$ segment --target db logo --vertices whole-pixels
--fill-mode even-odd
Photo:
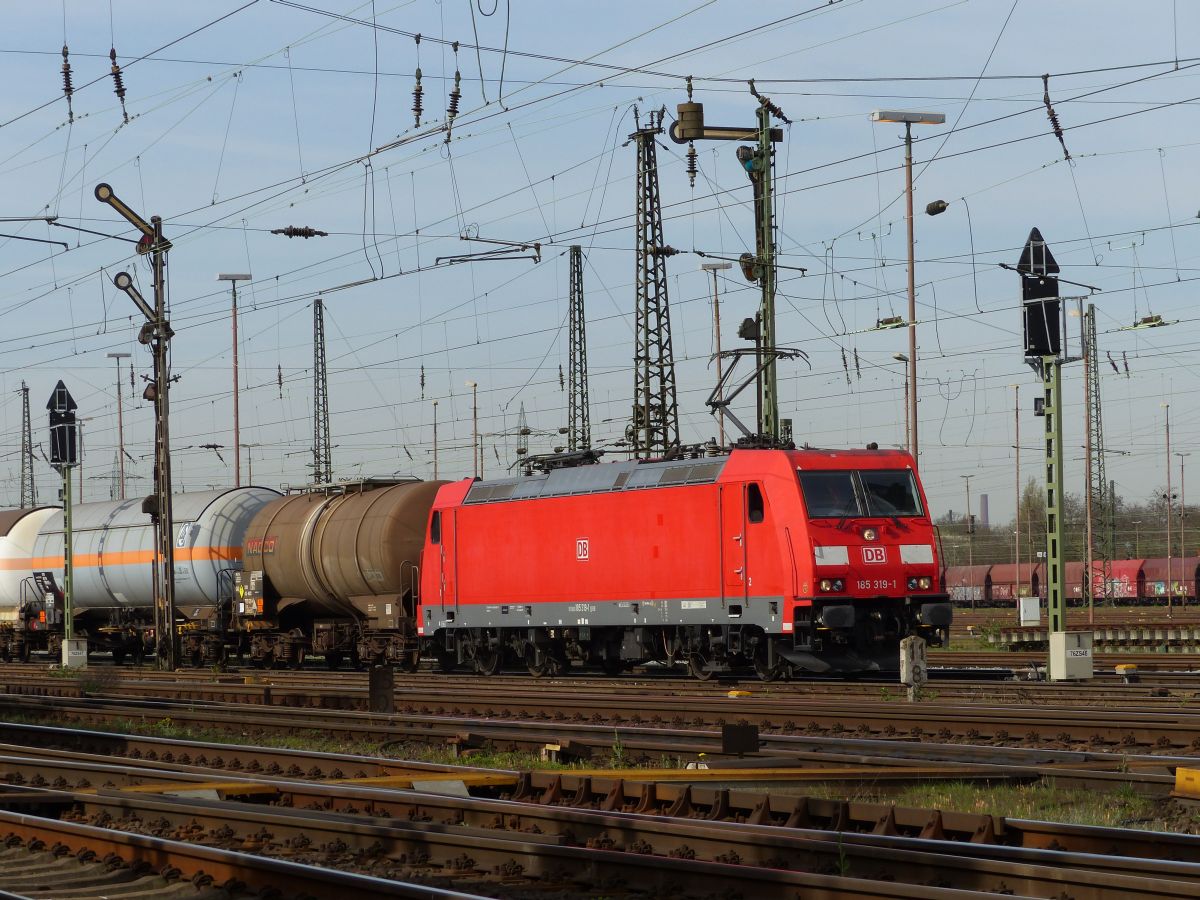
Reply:
[[[864,546],[861,548],[863,561],[866,564],[886,564],[887,560],[886,549],[881,546]]]
[[[578,561],[587,561],[589,558],[589,540],[585,538],[576,539],[576,557]]]

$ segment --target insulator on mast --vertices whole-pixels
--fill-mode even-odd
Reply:
[[[413,90],[413,98],[412,111],[414,115],[414,123],[415,127],[420,127],[423,108],[422,97],[423,93],[423,89],[421,81],[422,75],[420,67],[417,67],[415,74],[415,84]]]
[[[125,105],[125,95],[126,91],[123,81],[123,75],[116,59],[117,58],[115,48],[110,48],[111,72],[115,87],[114,92],[118,98],[121,105],[124,123],[129,123],[129,117]]]
[[[449,96],[449,103],[447,113],[448,120],[452,121],[457,117],[461,98],[461,73],[456,68],[454,82],[454,86]]]
[[[73,89],[71,69],[68,46],[64,43],[62,50],[63,61],[62,66],[63,89],[68,105],[69,123],[73,123],[74,118],[73,113],[72,101]]]
[[[422,72],[420,66],[420,46],[421,36],[418,32],[414,37],[417,53],[417,66],[415,72],[415,84],[413,90],[413,96],[412,111],[414,115],[415,127],[420,127],[423,108],[422,97],[423,93],[422,78]]]
[[[694,142],[689,142],[689,147],[687,153],[687,166],[686,170],[689,180],[689,185],[694,188],[697,172],[697,154],[694,146]]]

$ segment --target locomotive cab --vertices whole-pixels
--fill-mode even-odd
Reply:
[[[806,647],[824,657],[843,653],[862,661],[867,667],[895,668],[900,638],[917,634],[936,647],[945,641],[952,616],[951,604],[940,583],[934,529],[909,455],[891,451],[807,452],[796,453],[796,470],[811,550],[810,577],[804,578],[793,608],[793,632],[797,649]]]

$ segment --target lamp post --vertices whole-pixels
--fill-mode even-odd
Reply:
[[[434,467],[433,476],[434,480],[438,480],[439,475],[438,456],[438,441],[437,414],[438,400],[432,400],[433,410],[433,461]]]
[[[480,456],[478,452],[479,439],[478,428],[478,415],[477,396],[478,384],[474,381],[467,381],[466,386],[472,389],[473,428],[472,444],[473,466],[473,477],[480,478]]]
[[[1186,572],[1183,561],[1187,558],[1184,528],[1184,524],[1186,505],[1184,457],[1190,456],[1190,452],[1177,452],[1173,454],[1180,459],[1180,497],[1179,518],[1181,583],[1186,577]],[[1181,590],[1181,601],[1186,607],[1187,590]]]
[[[965,520],[968,549],[968,566],[973,566],[973,533],[974,531],[971,514],[970,489],[970,481],[973,475],[968,474],[959,476],[965,481],[966,495],[966,516]]]
[[[910,440],[909,451],[913,458],[915,466],[919,467],[919,441],[918,432],[916,367],[917,363],[915,284],[915,252],[912,179],[912,145],[911,128],[913,124],[941,125],[945,122],[945,114],[921,112],[888,110],[876,110],[871,113],[871,121],[879,123],[903,123],[905,128],[906,215],[908,260],[907,280],[908,294],[908,356]]]
[[[222,273],[217,275],[217,280],[231,282],[232,297],[233,399],[233,444],[235,464],[235,487],[240,487],[240,470],[241,466],[240,447],[238,356],[238,326],[236,285],[238,281],[251,281],[252,275],[248,273]]]
[[[721,353],[721,340],[719,306],[718,277],[718,272],[732,269],[732,262],[707,262],[701,264],[700,269],[711,273],[713,284],[713,313],[715,352],[717,383],[722,384],[723,371]],[[725,430],[724,409],[722,405],[718,410],[719,432],[719,443],[720,447],[725,447]]]
[[[129,358],[132,354],[121,352],[109,352],[106,357],[116,360],[116,386],[118,422],[118,451],[119,473],[119,499],[126,500],[126,491],[125,468],[124,462],[125,454],[123,436],[123,405],[121,387],[121,359]]]
[[[910,430],[910,415],[909,406],[910,386],[909,375],[907,365],[910,361],[910,357],[903,353],[893,354],[893,359],[905,365],[904,388],[904,400],[905,420],[904,433],[905,445],[911,448],[912,444],[912,438]]]
[[[1166,504],[1166,555],[1167,567],[1166,590],[1168,600],[1167,613],[1168,618],[1173,617],[1172,549],[1171,530],[1172,501],[1170,457],[1171,459],[1169,403],[1162,403],[1165,413],[1166,488],[1165,500]]]

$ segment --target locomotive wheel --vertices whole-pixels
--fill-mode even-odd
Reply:
[[[474,660],[476,673],[485,676],[492,676],[499,673],[502,660],[502,650],[497,647],[476,648]]]
[[[772,682],[779,679],[783,673],[783,663],[779,659],[774,666],[767,666],[767,649],[765,644],[761,644],[754,656],[753,665],[756,674],[762,682]]]
[[[455,671],[458,665],[457,653],[453,650],[439,649],[435,651],[434,657],[437,669],[443,673],[449,673]]]
[[[203,665],[204,657],[203,647],[199,646],[193,646],[188,653],[188,665],[193,668],[199,668]]]
[[[601,668],[604,673],[609,676],[619,676],[626,670],[622,659],[611,657],[606,657],[601,660]]]
[[[547,674],[550,668],[550,661],[547,655],[542,653],[532,644],[527,644],[524,651],[524,660],[528,671],[534,678],[539,678]]]
[[[716,673],[708,667],[708,660],[698,653],[689,654],[688,661],[688,666],[690,674],[698,680],[703,681],[711,680]]]

